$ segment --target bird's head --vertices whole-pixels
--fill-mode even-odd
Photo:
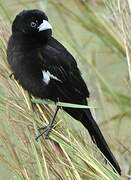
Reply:
[[[25,10],[19,13],[14,20],[12,26],[12,33],[20,33],[18,34],[29,36],[29,37],[44,38],[48,39],[52,34],[52,27],[48,21],[48,18],[44,12],[43,12],[39,10],[35,9],[33,10]]]

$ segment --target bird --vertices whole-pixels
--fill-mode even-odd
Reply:
[[[9,38],[7,49],[7,60],[14,76],[15,80],[26,90],[35,97],[42,99],[48,99],[56,102],[60,101],[61,102],[77,104],[82,105],[88,105],[88,99],[90,95],[89,91],[80,71],[75,59],[69,51],[58,41],[53,37],[52,33],[53,29],[49,21],[47,15],[43,11],[36,9],[29,10],[22,10],[15,18],[12,24],[12,32]],[[88,130],[92,140],[112,165],[117,172],[121,175],[121,170],[119,165],[116,159],[110,149],[101,131],[93,117],[91,113],[90,109],[86,108],[81,109],[75,108],[63,107],[63,110],[75,119],[82,123],[84,127]],[[48,136],[50,131],[53,127],[56,115],[60,108],[58,105],[52,119],[49,124],[45,129],[42,127],[45,135]]]

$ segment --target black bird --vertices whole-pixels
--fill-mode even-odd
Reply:
[[[39,10],[24,10],[18,14],[13,22],[12,27],[12,34],[9,39],[7,51],[7,58],[14,75],[15,79],[19,82],[24,89],[34,96],[44,99],[49,99],[57,102],[57,101],[76,104],[87,105],[87,98],[89,98],[89,92],[79,70],[76,62],[72,55],[67,51],[65,47],[52,37],[52,27],[49,23],[48,18],[45,13]],[[63,107],[64,110],[74,118],[82,123],[87,130],[88,130],[91,137],[101,151],[113,166],[119,174],[122,174],[118,163],[113,155],[104,138],[89,109],[79,109],[73,108]],[[59,108],[58,107],[54,116],[53,120],[49,123],[48,127],[44,132],[47,136],[53,125],[55,117]]]

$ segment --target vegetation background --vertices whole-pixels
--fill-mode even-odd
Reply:
[[[127,179],[131,179],[131,140],[130,136],[131,132],[131,84],[131,62],[130,58],[131,38],[130,28],[131,28],[131,0],[36,0],[0,0],[0,80],[0,179],[9,180],[19,179],[34,180],[57,180],[61,179],[67,180],[106,179],[110,180]],[[84,78],[87,83],[91,93],[91,96],[89,105],[93,107],[92,112],[102,131],[107,141],[115,156],[120,164],[122,171],[122,179],[114,172],[110,166],[106,164],[100,152],[92,142],[86,130],[80,123],[75,121],[69,116],[62,111],[58,115],[56,127],[50,135],[50,140],[46,140],[42,137],[37,143],[34,138],[37,131],[37,128],[47,123],[54,110],[55,106],[47,102],[47,104],[32,104],[29,97],[28,93],[21,88],[14,79],[9,78],[10,72],[6,58],[6,48],[9,36],[11,33],[11,24],[17,13],[24,9],[31,9],[36,7],[46,12],[53,27],[53,36],[61,42],[74,56],[78,63]]]

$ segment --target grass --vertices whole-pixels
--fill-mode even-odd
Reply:
[[[130,125],[131,113],[130,109],[131,101],[131,90],[130,81],[131,77],[130,66],[130,21],[129,23],[131,1],[107,0],[102,3],[90,1],[89,2],[78,0],[65,1],[55,0],[44,1],[14,0],[12,2],[0,0],[1,23],[0,34],[0,125],[0,172],[2,179],[18,179],[35,180],[40,179],[44,180],[67,179],[72,180],[101,179],[114,180],[122,179],[112,169],[109,165],[104,162],[101,153],[91,141],[86,131],[82,125],[74,120],[62,111],[58,114],[57,125],[50,135],[50,139],[46,141],[43,137],[36,143],[35,136],[37,133],[37,128],[47,124],[56,106],[50,102],[42,102],[39,100],[32,100],[36,103],[31,103],[29,94],[23,90],[14,79],[9,79],[10,70],[7,63],[6,56],[6,47],[10,32],[9,31],[13,17],[21,10],[27,8],[35,8],[44,9],[48,14],[54,30],[54,36],[64,44],[73,54],[76,58],[84,78],[88,85],[91,92],[91,99],[89,105],[100,126],[108,143],[119,162],[122,169],[122,174],[124,179],[130,179],[131,165]],[[79,106],[65,103],[62,106]]]

